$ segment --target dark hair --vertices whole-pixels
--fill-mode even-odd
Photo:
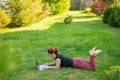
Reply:
[[[48,51],[49,54],[54,54],[52,53],[59,54],[60,54],[58,48],[49,48]]]

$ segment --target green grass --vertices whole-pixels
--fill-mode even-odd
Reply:
[[[103,23],[100,17],[95,16],[94,14],[88,13],[84,13],[81,11],[71,11],[60,15],[49,17],[43,20],[39,23],[38,22],[39,26],[33,26],[38,28],[36,29],[29,29],[17,31],[18,30],[12,31],[10,30],[12,29],[3,30],[3,34],[1,35],[0,36],[0,40],[2,44],[6,44],[16,52],[13,51],[12,58],[16,60],[15,63],[19,58],[21,59],[22,57],[22,62],[20,62],[16,63],[16,69],[6,73],[7,74],[3,75],[3,80],[103,80],[102,74],[103,75],[105,69],[107,69],[112,66],[116,65],[120,65],[119,56],[120,58],[120,28],[115,28]],[[65,68],[61,68],[61,70],[51,70],[39,71],[34,68],[35,63],[33,62],[36,58],[38,59],[40,64],[44,64],[44,63],[52,61],[47,54],[47,49],[51,47],[58,47],[63,55],[73,58],[74,57],[81,57],[85,59],[89,60],[89,56],[88,51],[95,46],[102,50],[102,53],[98,54],[95,59],[96,63],[97,70],[96,71],[92,71],[80,69]],[[63,21],[66,16],[66,15],[70,14],[73,15],[73,20],[72,24],[64,24]],[[40,30],[41,27],[46,27],[49,29],[44,30]],[[5,47],[2,51],[3,52],[7,50]]]

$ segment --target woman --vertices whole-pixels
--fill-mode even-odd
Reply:
[[[44,67],[48,69],[51,68],[59,70],[61,67],[66,67],[79,68],[91,70],[96,70],[96,68],[94,58],[96,55],[97,54],[101,52],[101,50],[95,50],[96,48],[95,46],[93,49],[89,51],[90,57],[90,61],[89,62],[81,58],[71,58],[73,59],[65,57],[61,54],[60,53],[58,49],[56,48],[49,48],[48,50],[48,54],[51,58],[55,58],[55,61],[51,63],[47,63],[45,64],[46,66]]]

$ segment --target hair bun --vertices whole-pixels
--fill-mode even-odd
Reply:
[[[60,54],[58,48],[50,48],[48,49],[48,53],[54,54],[52,53],[59,54]]]

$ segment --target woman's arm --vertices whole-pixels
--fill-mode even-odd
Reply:
[[[52,68],[50,69],[54,68],[52,69],[58,69],[56,70],[60,69],[61,60],[58,58],[53,62],[55,62],[55,66],[49,66],[49,65],[45,67],[48,68]]]
[[[54,61],[50,63],[44,63],[48,66],[56,64],[55,63],[55,61]]]

